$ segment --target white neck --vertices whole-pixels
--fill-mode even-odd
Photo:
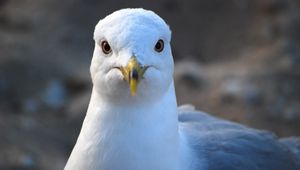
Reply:
[[[142,170],[177,170],[179,167],[179,144],[179,140],[177,110],[177,106],[173,82],[166,93],[160,99],[155,102],[147,103],[134,106],[130,105],[126,107],[107,102],[94,90],[93,91],[87,114],[82,127],[81,132],[67,164],[65,169],[114,169],[131,170],[135,169]]]

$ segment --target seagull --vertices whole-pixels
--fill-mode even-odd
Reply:
[[[90,70],[93,86],[90,102],[79,136],[66,165],[64,170],[300,170],[300,159],[299,138],[293,138],[279,139],[270,132],[253,129],[239,124],[217,118],[197,110],[192,105],[185,105],[178,107],[176,100],[175,90],[173,77],[174,65],[170,42],[171,38],[171,32],[169,27],[163,19],[151,11],[139,8],[123,9],[114,12],[98,22],[94,32],[95,47],[91,63]]]

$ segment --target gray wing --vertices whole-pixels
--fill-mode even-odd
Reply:
[[[205,160],[208,165],[208,170],[299,170],[300,168],[295,156],[283,143],[278,141],[276,137],[270,132],[251,129],[239,124],[219,119],[199,111],[194,111],[189,107],[187,108],[179,108],[179,127],[182,133],[183,133],[188,137],[188,141],[190,145],[198,155],[199,159]]]

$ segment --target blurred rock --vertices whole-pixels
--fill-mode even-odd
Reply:
[[[289,3],[285,0],[257,0],[256,2],[258,7],[260,11],[261,12],[266,15],[275,15],[287,8],[288,4]]]
[[[20,127],[19,128],[23,130],[21,131],[30,131],[34,130],[34,128],[38,127],[38,124],[37,120],[36,120],[32,117],[22,117],[20,120],[20,124],[19,122]]]
[[[52,109],[57,109],[55,110],[62,108],[66,102],[67,96],[67,91],[62,81],[60,80],[51,80],[47,85],[46,90],[45,88],[45,92],[43,95],[43,101],[46,105]]]
[[[187,88],[198,89],[204,88],[207,83],[207,81],[205,77],[205,73],[201,69],[201,65],[197,64],[196,62],[186,61],[181,61],[176,63],[175,68],[174,79],[177,84],[179,84],[187,86]]]
[[[0,75],[0,92],[4,92],[7,88],[7,82],[4,77],[1,77]]]
[[[0,10],[3,6],[4,8],[4,6],[7,2],[9,0],[0,0]]]
[[[286,108],[284,111],[283,117],[284,119],[285,120],[289,122],[298,121],[300,120],[300,103],[295,103],[297,104],[290,105],[287,107]]]
[[[221,86],[221,93],[223,100],[227,101],[228,100],[235,100],[237,98],[241,97],[242,94],[241,94],[244,90],[244,84],[240,81],[242,80],[236,79],[232,79],[234,80],[228,80],[224,82]]]
[[[32,155],[27,153],[28,154],[24,154],[20,156],[19,161],[20,167],[23,167],[25,169],[33,169],[35,167],[35,163],[34,159]]]
[[[253,85],[252,85],[246,80],[242,78],[238,77],[234,78],[227,79],[222,83],[220,88],[221,92],[221,96],[224,103],[230,103],[239,101],[243,101],[244,102],[248,105],[256,105],[262,102],[262,96],[258,89]]]
[[[90,91],[86,91],[84,92],[79,94],[75,96],[70,100],[66,109],[66,113],[68,117],[68,118],[77,120],[80,119],[80,120],[85,116],[90,99],[91,92]]]
[[[41,105],[40,101],[39,101],[36,99],[28,99],[24,101],[23,106],[23,110],[26,112],[35,113],[39,110],[40,110]]]
[[[252,106],[258,106],[262,104],[263,104],[263,95],[261,91],[256,87],[252,86],[248,86],[244,93],[244,100],[246,101],[247,105]]]
[[[35,161],[34,157],[32,154],[25,151],[19,148],[13,147],[8,147],[10,148],[6,148],[2,149],[2,154],[3,154],[7,157],[2,157],[2,160],[6,163],[2,163],[0,166],[1,169],[6,170],[35,170],[37,169],[37,165]]]
[[[291,62],[291,64],[292,68],[296,68],[297,70],[294,71],[296,71],[299,69],[298,68],[300,65],[300,50],[299,45],[300,47],[300,36],[299,38],[299,42],[290,41],[286,41],[283,46],[283,48],[286,52]],[[300,71],[299,71],[296,73],[300,74]]]
[[[180,2],[179,4],[178,0],[168,0],[164,2],[163,7],[166,11],[175,12],[176,12],[180,11],[181,7],[180,9]]]
[[[88,66],[83,68],[77,69],[77,70],[73,72],[69,75],[64,78],[64,83],[69,94],[74,95],[76,95],[92,88],[91,76],[90,75]]]

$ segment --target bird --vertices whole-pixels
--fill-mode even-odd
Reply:
[[[90,70],[93,87],[90,101],[80,133],[64,169],[69,170],[300,170],[300,152],[299,145],[300,141],[298,137],[281,139],[271,132],[250,128],[246,126],[216,117],[204,112],[196,110],[192,105],[177,105],[173,76],[174,70],[174,62],[171,47],[171,30],[168,24],[155,12],[141,8],[128,8],[118,10],[100,20],[95,27],[94,36],[95,46],[91,63]]]

